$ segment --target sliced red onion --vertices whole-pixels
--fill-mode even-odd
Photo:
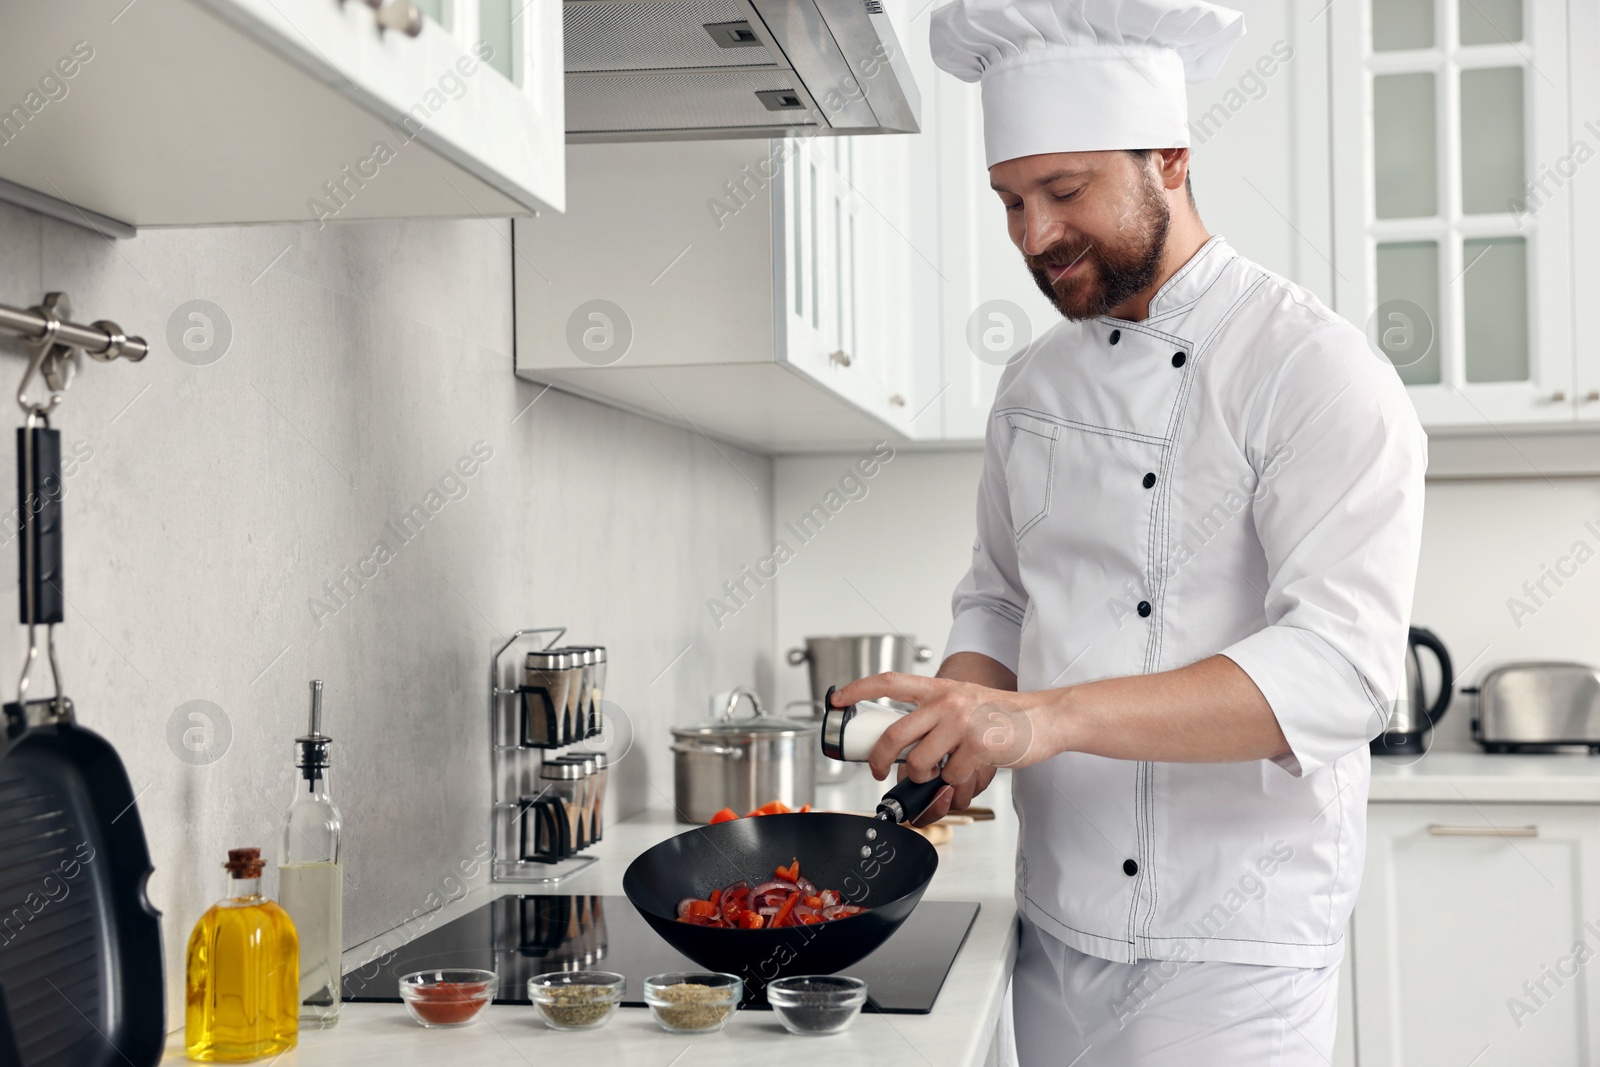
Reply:
[[[752,890],[752,896],[760,895],[776,889],[781,889],[791,893],[799,890],[795,883],[781,880],[775,880],[762,883]]]
[[[779,909],[776,907],[762,907],[757,909],[758,913],[764,916],[770,917],[775,915]]]
[[[801,876],[795,881],[799,891],[806,895],[817,895],[819,891],[816,885],[803,876]]]

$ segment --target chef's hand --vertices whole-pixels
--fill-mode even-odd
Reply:
[[[833,706],[842,707],[859,701],[889,699],[918,706],[886,729],[868,756],[875,778],[884,780],[899,753],[914,744],[905,761],[905,773],[920,783],[941,775],[951,787],[941,792],[919,825],[940,817],[953,806],[964,806],[992,781],[996,768],[1026,766],[1048,756],[1034,741],[1033,722],[1029,713],[1035,695],[995,689],[969,682],[897,673],[885,673],[858,680],[836,691]]]

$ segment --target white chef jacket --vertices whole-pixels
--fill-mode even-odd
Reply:
[[[1020,692],[1173,669],[1221,652],[1246,672],[1265,696],[1291,748],[1280,760],[1201,764],[1136,762],[1068,752],[1014,773],[1013,792],[1021,826],[1016,874],[1018,905],[1038,927],[1080,951],[1112,961],[1167,959],[1319,967],[1338,962],[1364,859],[1370,739],[1381,732],[1400,689],[1420,541],[1427,441],[1395,369],[1309,291],[1238,256],[1220,237],[1213,237],[1155,294],[1146,320],[1064,321],[1037,340],[1003,375],[988,427],[971,570],[956,588],[947,653],[978,651],[1015,670]]]

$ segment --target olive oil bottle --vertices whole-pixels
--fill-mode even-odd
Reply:
[[[299,990],[299,957],[297,933],[287,912],[260,893],[260,878],[264,865],[258,848],[230,849],[226,869],[229,873],[228,895],[207,910],[194,929],[187,948],[185,1053],[192,1059],[210,1062],[241,1062],[277,1054],[294,1046],[298,1038]]]

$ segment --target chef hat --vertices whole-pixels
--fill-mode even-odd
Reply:
[[[1213,78],[1244,29],[1242,13],[1200,0],[955,0],[934,12],[931,27],[932,55],[940,67],[965,81],[981,81],[987,164],[1043,153],[1188,146],[1186,83]]]

